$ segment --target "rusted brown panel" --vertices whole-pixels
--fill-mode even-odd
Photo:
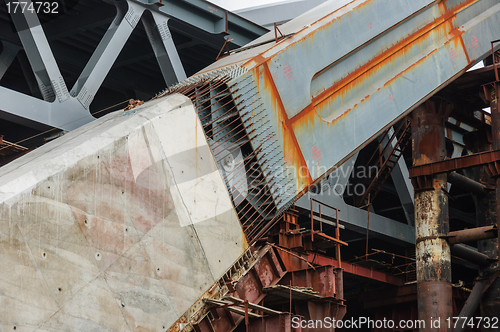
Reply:
[[[383,272],[351,264],[345,261],[342,261],[342,265],[343,273],[348,274],[359,277],[374,280],[385,283],[396,285],[402,285],[405,283],[405,279],[400,277],[391,275]],[[308,253],[308,261],[315,264],[324,265],[329,265],[337,267],[337,260],[334,258],[315,253]]]
[[[249,273],[242,277],[239,281],[236,286],[236,293],[238,298],[247,300],[250,302],[256,302],[260,295],[262,295],[261,288],[260,280],[257,279],[253,273]]]
[[[286,267],[287,272],[288,271],[294,271],[306,269],[308,268],[308,266],[307,262],[289,253],[282,251],[281,250],[280,255],[280,256]]]
[[[429,161],[429,164],[417,165],[410,169],[410,177],[425,176],[442,173],[446,173],[457,170],[476,166],[487,165],[493,167],[491,173],[497,172],[496,168],[500,159],[500,150],[494,150],[496,151],[491,151],[468,155],[466,156],[448,159],[443,161],[433,162]]]
[[[283,247],[291,249],[294,248],[299,248],[303,246],[302,238],[302,234],[290,234],[280,233],[279,236],[279,245]]]
[[[205,319],[200,322],[200,323],[193,326],[194,330],[197,332],[214,332],[214,330],[212,326],[210,321],[206,319]]]
[[[282,314],[284,315],[269,316],[262,320],[259,319],[250,321],[248,331],[251,332],[299,332],[301,328],[297,329],[292,329],[292,316],[289,314]],[[243,326],[237,331],[245,331]],[[296,319],[300,321],[299,317]]]
[[[273,251],[270,251],[255,264],[254,268],[259,278],[259,282],[263,287],[267,287],[271,285],[274,281],[281,278],[281,276],[284,272],[279,264],[278,265],[273,261],[271,256],[270,256]]]
[[[413,148],[412,153],[413,165],[417,166],[435,162],[441,161],[445,158],[446,154],[445,138],[443,132],[445,116],[443,112],[445,110],[449,113],[449,106],[444,106],[440,109],[435,102],[428,100],[413,111],[412,116],[412,140]]]
[[[295,307],[296,313],[302,317],[305,321],[301,330],[303,332],[331,332],[335,331],[333,320],[342,320],[346,311],[346,307],[343,305],[327,301],[321,302],[310,301],[306,302],[295,303]],[[330,321],[325,318],[329,317]]]
[[[214,318],[211,322],[212,328],[213,326],[214,331],[219,332],[231,331],[235,326],[235,323],[231,313],[226,310],[222,308],[217,308],[212,310],[212,314]]]
[[[335,268],[335,280],[336,284],[335,286],[336,294],[336,298],[340,300],[342,300],[344,299],[343,280],[343,269],[341,268]]]
[[[334,267],[332,266],[325,266],[321,267],[317,267],[315,270],[307,269],[299,271],[289,272],[282,280],[279,284],[288,285],[302,287],[311,287],[314,291],[318,292],[318,295],[325,297],[335,297],[335,285],[336,287]]]

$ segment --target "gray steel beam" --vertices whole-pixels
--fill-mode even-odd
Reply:
[[[81,126],[86,123],[90,122],[94,119],[86,109],[74,98],[68,98],[64,103],[54,102],[48,102],[4,87],[0,87],[0,94],[2,97],[0,100],[0,118],[27,126],[36,129],[47,129],[47,126],[52,127],[57,127],[66,130],[72,130]]]
[[[237,10],[233,11],[237,14],[247,19],[270,29],[272,29],[274,23],[281,24],[289,21],[301,15],[311,9],[325,2],[327,0],[303,0],[299,1],[290,1],[266,4]]]
[[[136,4],[131,2],[124,3],[116,2],[117,12],[115,19],[111,24],[73,87],[71,91],[71,96],[76,97],[85,109],[88,109],[91,102],[119,54],[139,20],[145,8]]]
[[[36,12],[27,10],[17,10],[10,13],[19,36],[29,60],[41,91],[44,99],[48,101],[52,101],[56,95],[59,102],[63,102],[69,98],[69,94],[64,80],[60,72],[37,15]],[[26,1],[28,7],[33,3],[29,0]]]
[[[177,1],[175,0],[164,0],[162,6],[155,5],[158,0],[133,0],[133,1],[146,7],[151,10],[162,14],[185,22],[200,29],[213,34],[229,34],[231,39],[233,39],[232,43],[238,46],[242,46],[250,42],[268,32],[269,30],[228,11],[216,5],[206,1],[200,0]]]
[[[23,15],[19,10],[12,14],[16,28],[27,55],[44,100],[32,97],[9,89],[4,87],[0,87],[0,93],[3,97],[0,101],[0,118],[38,129],[44,129],[48,127],[57,127],[67,130],[72,130],[94,119],[89,112],[89,106],[121,51],[147,7],[131,1],[123,2],[113,1],[117,9],[116,16],[74,85],[70,95],[51,50],[43,29],[35,12],[26,11]],[[144,19],[146,28],[153,32],[148,35],[156,37],[150,39],[165,80],[168,85],[187,78],[171,37],[167,23],[169,18],[156,12],[151,12],[150,21]],[[5,71],[10,53],[10,48],[4,48],[4,52],[0,56],[0,61],[5,63],[0,69]]]
[[[410,180],[409,173],[404,157],[401,157],[398,161],[391,173],[391,177],[392,179],[399,198],[401,202],[406,219],[408,224],[414,226],[414,194],[413,187]],[[386,135],[384,141],[381,142],[382,145],[391,144],[391,148],[395,146],[397,141],[396,137],[394,137],[394,128],[391,126],[389,135]],[[388,158],[389,154],[389,150],[386,150],[384,158]],[[392,142],[388,142],[388,137],[393,137],[391,141]]]
[[[30,90],[32,96],[36,97],[37,98],[43,99],[42,95],[35,77],[34,75],[28,59],[25,53],[18,53],[18,58],[21,69],[21,70]]]
[[[153,15],[143,15],[142,20],[160,68],[165,81],[168,86],[186,79],[186,75],[172,38],[168,24],[169,18],[156,12],[149,12]]]
[[[342,197],[333,193],[327,194],[317,194],[308,193],[295,202],[295,206],[306,209],[310,209],[309,197],[312,197],[324,203],[339,209],[339,218],[341,223],[348,229],[366,235],[366,231],[368,211],[346,204]],[[414,240],[415,236],[413,227],[370,212],[370,236],[377,237],[393,243],[403,245],[414,244]],[[335,218],[333,214],[329,215],[330,212],[326,211],[321,213],[330,217]]]
[[[319,194],[314,194],[310,192],[296,201],[295,206],[310,210],[310,197],[336,208],[340,209],[339,216],[340,222],[348,229],[366,235],[366,231],[368,211],[346,204],[343,198],[344,190],[346,190],[349,178],[353,169],[357,154],[356,154],[330,175],[329,181],[329,186],[323,186],[323,189],[330,187]],[[414,227],[393,220],[370,212],[370,226],[369,228],[371,236],[377,237],[397,244],[406,245],[415,243],[415,238]],[[322,209],[322,213],[330,217],[335,218],[332,211],[328,209]],[[317,204],[315,204],[313,209],[317,210]]]

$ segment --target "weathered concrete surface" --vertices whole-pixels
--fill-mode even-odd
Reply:
[[[169,327],[247,248],[245,238],[191,102],[185,96],[174,95],[145,104],[128,112],[119,111],[108,115],[40,148],[0,169],[0,330],[9,331],[161,331]]]

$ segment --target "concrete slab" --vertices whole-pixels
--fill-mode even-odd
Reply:
[[[164,331],[203,294],[248,247],[242,229],[191,102],[185,96],[173,95],[144,104],[128,112],[119,111],[105,116],[36,150],[0,169],[0,326],[4,329],[53,331],[57,330]]]

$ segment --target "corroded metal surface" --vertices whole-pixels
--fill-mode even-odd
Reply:
[[[492,167],[490,174],[494,174],[499,166],[500,158],[500,150],[493,150],[495,151],[490,151],[473,154],[461,157],[452,158],[435,162],[429,162],[424,164],[416,165],[410,170],[410,177],[421,177],[434,174],[445,173],[461,169],[484,165],[489,168]]]
[[[484,226],[480,227],[450,232],[447,237],[450,244],[464,243],[495,238],[497,238],[498,231],[496,226]]]
[[[418,305],[419,319],[425,320],[427,325],[425,331],[448,331],[447,327],[443,326],[439,329],[430,328],[429,322],[433,319],[439,319],[443,321],[449,317],[453,316],[452,305],[451,270],[451,262],[450,245],[444,237],[449,233],[448,199],[445,192],[447,182],[445,173],[431,176],[431,186],[425,190],[419,190],[415,192],[415,217],[416,251],[418,295]],[[412,113],[412,131],[413,149],[412,153],[414,166],[443,160],[446,156],[444,130],[444,121],[451,110],[449,103],[442,101],[427,101]]]
[[[420,329],[420,331],[448,331],[450,330],[445,322],[448,317],[453,317],[452,296],[452,288],[451,283],[447,282],[426,281],[418,283],[417,288],[419,319],[425,320],[426,324],[424,329]],[[430,322],[434,322],[438,320],[441,322],[439,326],[435,325],[436,327],[431,326]]]
[[[491,86],[485,86],[486,97],[490,99],[492,132],[491,147],[493,150],[500,149],[500,106],[498,102],[498,97],[500,94],[500,85],[498,72],[496,72],[496,82]],[[496,278],[488,289],[483,298],[481,304],[481,314],[488,317],[495,317],[498,313],[500,306],[500,279]],[[489,175],[494,177],[495,185],[495,200],[494,205],[492,199],[489,203],[489,208],[486,212],[486,222],[493,222],[499,225],[500,215],[500,177],[499,175],[500,165],[493,172],[489,171]],[[497,259],[497,262],[493,263],[486,269],[482,271],[484,276],[494,276],[500,269],[500,232],[496,241],[482,241],[487,254],[492,258]],[[493,331],[492,328],[486,329],[485,327],[484,331]],[[487,89],[491,89],[489,95]]]
[[[243,122],[257,112],[266,122],[249,120],[245,125],[252,146],[260,157],[262,172],[272,188],[267,188],[278,214],[331,171],[339,166],[371,140],[489,53],[491,41],[500,34],[494,27],[500,20],[500,4],[493,0],[451,0],[445,1],[415,0],[408,3],[395,2],[389,6],[383,0],[357,0],[348,2],[330,2],[280,27],[287,36],[275,42],[273,33],[262,37],[258,43],[251,44],[218,61],[173,89],[180,89],[200,81],[226,75],[232,79],[228,83]],[[246,231],[250,239],[258,238],[273,225],[264,220],[260,226]]]
[[[223,311],[213,310],[211,306],[207,304],[207,299],[219,300],[228,295],[232,295],[241,296],[236,289],[244,289],[257,290],[261,288],[251,287],[256,285],[253,271],[260,270],[261,282],[264,284],[275,282],[285,273],[280,265],[270,267],[271,257],[274,253],[270,247],[265,247],[258,251],[253,253],[249,250],[243,255],[232,265],[229,268],[223,276],[218,280],[195,302],[191,306],[186,312],[177,319],[177,321],[168,328],[168,332],[189,331],[200,331],[210,330],[209,327],[215,327],[217,331],[230,331],[236,327],[240,316]],[[248,300],[254,303],[258,296],[248,299]],[[254,277],[249,283],[248,277]]]

